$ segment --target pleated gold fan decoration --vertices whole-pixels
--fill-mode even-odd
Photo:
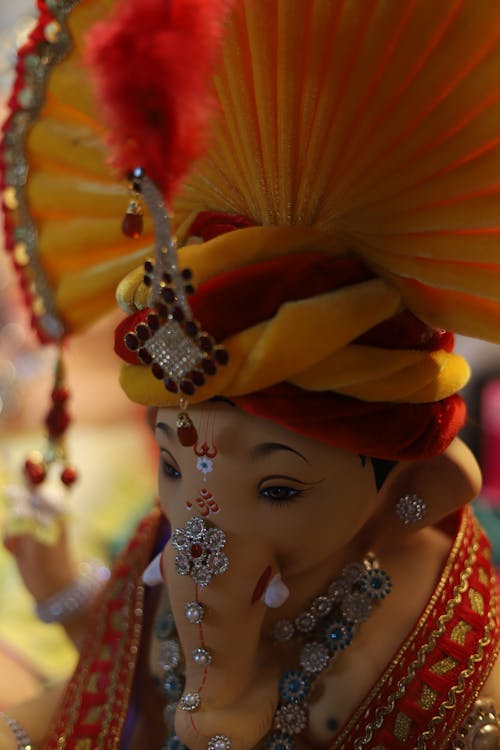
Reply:
[[[178,223],[186,227],[200,210],[218,210],[247,215],[259,225],[305,224],[326,233],[334,247],[358,253],[398,286],[407,305],[430,325],[500,341],[500,12],[497,0],[257,0],[238,3],[229,26],[222,65],[214,78],[221,111],[214,124],[214,137],[206,157],[197,164],[175,204]]]
[[[83,64],[86,36],[95,22],[101,19],[116,4],[110,0],[64,0],[47,4],[53,11],[41,4],[39,21],[30,41],[20,56],[17,79],[11,101],[11,113],[4,128],[4,200],[7,236],[33,314],[34,324],[43,341],[57,340],[88,325],[113,306],[117,283],[131,269],[137,266],[151,250],[152,234],[151,221],[146,217],[144,235],[136,242],[122,234],[121,223],[128,204],[127,185],[107,166],[104,127],[91,89],[88,71]]]
[[[182,237],[198,210],[242,213],[260,225],[307,225],[325,234],[325,245],[357,253],[398,287],[406,304],[429,324],[500,341],[500,14],[496,0],[241,0],[234,4],[221,63],[214,79],[220,110],[213,123],[213,136],[206,156],[196,164],[175,203],[175,221]],[[81,62],[87,34],[120,0],[50,0],[45,8],[30,61],[25,53],[12,116],[5,131],[8,158],[24,149],[28,181],[7,166],[4,171],[8,237],[16,263],[25,275],[39,327],[43,329],[48,295],[66,331],[77,330],[99,315],[111,302],[117,281],[146,256],[151,244],[151,226],[137,244],[121,236],[120,223],[127,204],[126,187],[107,167],[101,112],[90,91],[89,74]]]

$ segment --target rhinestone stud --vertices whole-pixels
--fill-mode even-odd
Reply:
[[[418,523],[424,520],[427,512],[427,505],[423,498],[415,494],[406,494],[399,498],[396,504],[395,511],[397,516],[404,525],[409,525]]]
[[[231,741],[227,736],[223,735],[216,735],[208,740],[208,750],[230,750],[231,746]]]
[[[212,656],[208,649],[199,647],[192,650],[192,657],[195,664],[199,666],[206,667],[210,665],[212,661]]]
[[[185,616],[190,624],[199,624],[203,621],[204,617],[205,611],[204,605],[198,602],[188,602],[185,606]]]
[[[179,702],[179,708],[184,711],[189,712],[193,712],[197,710],[201,704],[201,697],[199,693],[195,691],[184,693]]]

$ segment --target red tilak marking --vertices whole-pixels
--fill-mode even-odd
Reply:
[[[268,566],[264,571],[260,577],[255,587],[251,600],[251,604],[253,604],[257,601],[260,600],[264,592],[271,577],[272,571],[271,566]]]

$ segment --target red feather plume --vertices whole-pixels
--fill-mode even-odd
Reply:
[[[88,40],[87,58],[95,83],[97,93],[110,133],[111,163],[124,174],[136,166],[141,166],[169,200],[194,159],[201,155],[206,144],[208,120],[215,107],[211,91],[210,77],[223,34],[223,26],[231,0],[124,0],[110,18],[94,26]]]

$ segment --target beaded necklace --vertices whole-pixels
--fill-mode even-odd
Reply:
[[[314,684],[322,673],[335,662],[351,643],[360,625],[370,617],[375,604],[389,594],[392,586],[390,576],[380,568],[377,558],[369,553],[361,563],[350,563],[343,568],[341,574],[330,583],[325,594],[315,597],[308,608],[298,614],[293,620],[283,618],[274,625],[273,636],[277,646],[289,646],[300,642],[299,665],[285,671],[279,682],[279,703],[274,716],[272,731],[266,743],[266,750],[296,750],[295,737],[306,729],[309,721],[308,704]],[[163,609],[155,621],[154,632],[159,644],[159,657],[160,675],[157,682],[167,703],[163,712],[168,735],[161,750],[187,750],[175,734],[174,718],[179,702],[191,694],[183,694],[185,681],[182,653],[172,612]],[[209,743],[217,738],[217,750],[230,750],[232,740],[224,735],[217,735]],[[190,611],[197,604],[192,602],[186,606],[186,616],[191,619],[200,613]]]

